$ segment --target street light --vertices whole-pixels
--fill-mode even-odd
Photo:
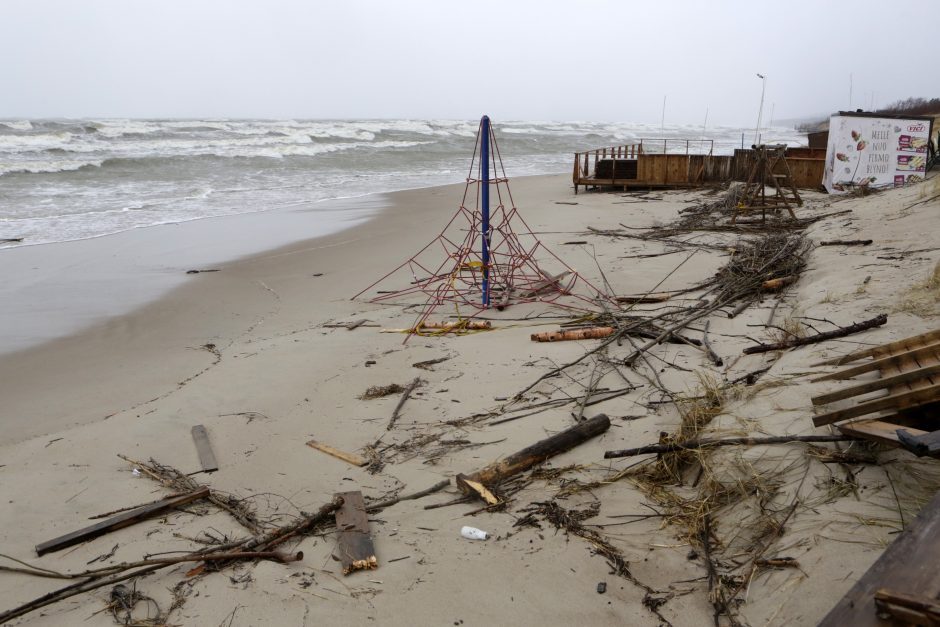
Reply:
[[[757,123],[755,131],[755,136],[754,145],[758,145],[760,137],[760,130],[762,119],[762,113],[763,109],[766,85],[766,76],[760,73],[755,74],[762,80],[762,89],[759,109]]]

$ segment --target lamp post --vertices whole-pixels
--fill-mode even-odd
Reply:
[[[759,109],[757,123],[755,131],[755,137],[754,144],[758,146],[760,138],[760,130],[762,119],[762,114],[764,102],[766,86],[766,76],[757,72],[757,76],[762,80],[762,89]]]

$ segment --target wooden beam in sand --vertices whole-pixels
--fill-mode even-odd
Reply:
[[[197,500],[209,497],[210,493],[208,488],[204,487],[188,494],[166,499],[125,512],[101,522],[42,543],[35,547],[37,555],[41,556],[47,553],[54,552],[84,542],[113,531],[129,526]]]

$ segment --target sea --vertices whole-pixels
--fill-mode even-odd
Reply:
[[[316,210],[321,201],[460,182],[468,176],[479,120],[60,119],[0,119],[0,249],[94,238],[127,230],[219,216],[295,208]],[[509,121],[493,123],[500,153],[508,177],[570,172],[575,151],[657,138],[714,140],[714,154],[726,154],[753,139],[754,129],[714,126],[582,122]],[[793,145],[804,145],[806,136],[789,127],[772,127],[761,130],[764,141],[781,141]],[[308,231],[305,238],[322,234]]]

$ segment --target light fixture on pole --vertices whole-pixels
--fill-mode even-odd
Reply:
[[[766,86],[766,76],[760,73],[755,74],[762,80],[762,88],[760,104],[755,132],[755,136],[754,145],[759,145],[760,137],[760,129],[762,121],[762,116]]]

